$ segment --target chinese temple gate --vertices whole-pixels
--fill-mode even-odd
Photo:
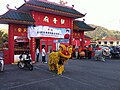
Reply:
[[[35,55],[36,47],[40,47],[40,51],[42,47],[42,45],[45,45],[46,46],[46,50],[47,52],[51,50],[49,49],[56,49],[56,43],[62,43],[69,45],[73,45],[74,44],[74,40],[80,40],[80,45],[84,46],[84,31],[87,30],[93,30],[93,28],[89,27],[88,26],[88,25],[83,22],[81,25],[81,21],[75,21],[76,18],[81,18],[85,16],[86,15],[82,14],[71,7],[63,6],[52,2],[40,0],[30,0],[26,2],[16,10],[10,9],[4,14],[0,16],[0,23],[5,24],[9,24],[9,28],[8,32],[9,36],[8,43],[8,50],[5,50],[5,62],[6,64],[10,64],[15,62],[15,59],[18,59],[18,56],[23,52],[29,50],[33,61],[35,61]],[[69,39],[65,34],[69,29]],[[62,41],[61,39],[65,39],[65,41],[63,43]],[[87,29],[86,27],[87,25]],[[64,37],[63,35],[64,33]]]
[[[85,37],[84,32],[89,31],[95,30],[96,29],[88,25],[83,21],[80,21],[76,20],[72,22],[74,23],[73,26],[73,34],[72,32],[73,38],[73,45],[78,46],[82,46],[82,48],[87,45],[90,45],[90,41],[85,39],[87,38]]]

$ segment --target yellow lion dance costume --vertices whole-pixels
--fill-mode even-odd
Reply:
[[[70,46],[66,47],[65,45],[61,44],[60,43],[59,50],[56,52],[54,52],[54,51],[49,54],[48,59],[49,70],[52,71],[57,71],[57,74],[60,75],[63,73],[64,69],[64,64],[69,60],[67,59],[71,58],[72,51],[72,47]]]

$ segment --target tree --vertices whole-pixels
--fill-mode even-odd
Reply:
[[[0,30],[0,48],[2,48],[3,44],[3,43],[8,41],[8,34],[7,34]]]

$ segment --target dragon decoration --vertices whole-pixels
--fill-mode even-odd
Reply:
[[[51,52],[48,57],[48,63],[50,72],[51,71],[57,71],[57,74],[60,75],[64,72],[64,65],[69,59],[70,58],[71,58],[72,51],[72,47],[70,46],[66,46],[62,44],[60,44],[59,49],[59,50],[55,52],[56,51]]]

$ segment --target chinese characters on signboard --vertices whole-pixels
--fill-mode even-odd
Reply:
[[[43,22],[45,22],[49,23],[50,22],[50,18],[47,16],[46,15],[43,19]],[[54,24],[57,24],[58,21],[57,18],[53,18],[53,20],[52,20]],[[60,19],[60,24],[64,25],[65,23],[65,19]]]
[[[62,38],[69,39],[69,38],[71,31],[69,28],[56,28],[48,26],[40,26],[32,27],[34,26],[29,26],[28,29],[28,37],[47,37],[58,38]]]

